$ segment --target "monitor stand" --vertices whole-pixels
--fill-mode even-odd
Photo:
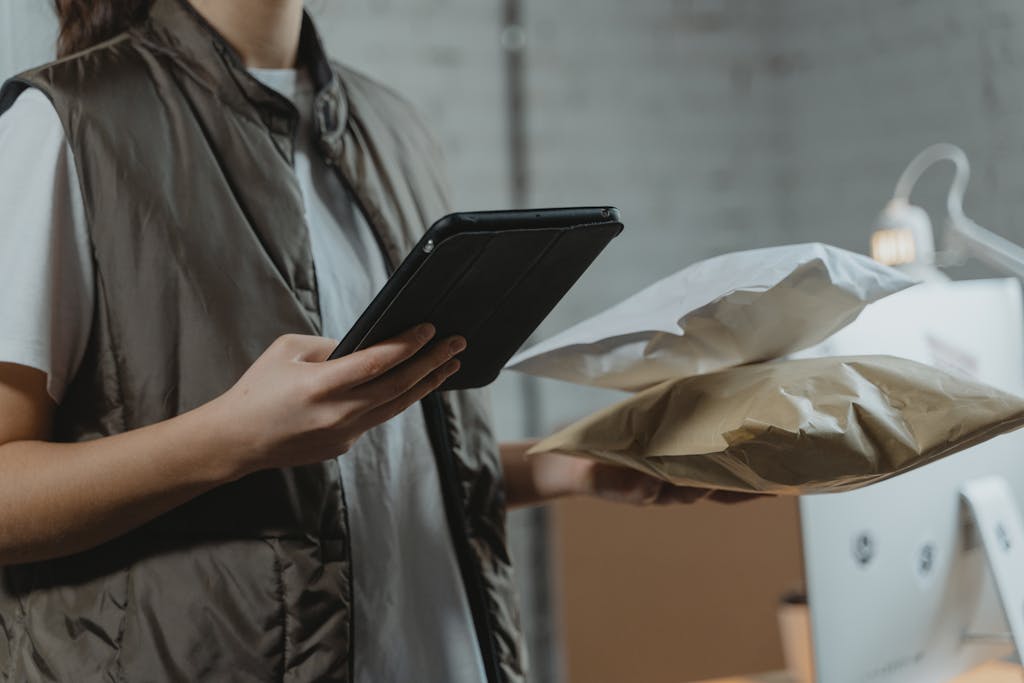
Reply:
[[[981,540],[1010,631],[1019,660],[1024,661],[1024,575],[1024,524],[1011,489],[1007,481],[1002,476],[986,476],[967,481],[961,490],[961,494],[972,517]],[[996,635],[968,634],[967,639],[990,639],[1000,637]]]

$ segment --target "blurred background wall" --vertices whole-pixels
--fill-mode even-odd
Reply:
[[[872,224],[906,162],[925,145],[945,139],[965,148],[975,169],[965,207],[980,224],[1024,243],[1024,6],[1012,0],[879,0],[860,2],[825,0],[310,0],[334,56],[381,79],[409,97],[433,126],[447,151],[457,209],[477,209],[524,205],[614,204],[620,207],[628,228],[544,324],[539,336],[556,332],[695,260],[738,249],[814,239],[865,252]],[[601,658],[614,639],[629,636],[650,646],[618,657],[625,662],[663,658],[663,666],[642,669],[647,682],[778,665],[777,645],[770,630],[773,595],[799,579],[794,511],[783,502],[733,510],[621,511],[595,504],[567,503],[553,512],[514,513],[512,522],[536,681],[628,680]],[[494,387],[496,424],[504,438],[542,433],[619,398],[614,393],[504,376]],[[48,1],[0,0],[0,77],[49,58],[54,33]],[[914,196],[939,220],[949,169],[927,175]],[[755,624],[746,651],[734,644],[732,661],[706,643],[727,639],[744,609]],[[701,586],[703,603],[679,587],[691,579]],[[738,584],[759,589],[737,604]],[[637,577],[655,588],[639,599]],[[668,623],[688,638],[661,633]],[[643,611],[674,604],[668,615]],[[729,581],[697,582],[716,573]],[[986,274],[981,268],[967,267],[964,275]],[[637,568],[660,565],[654,576]]]
[[[54,45],[57,29],[53,16],[50,3],[37,0],[4,0],[0,5],[0,78],[5,78],[20,70],[52,59],[55,51]]]

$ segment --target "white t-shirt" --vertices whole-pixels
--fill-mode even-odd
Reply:
[[[338,458],[345,484],[353,552],[355,655],[356,681],[366,683],[417,681],[480,682],[486,678],[444,511],[434,458],[421,409],[417,406],[364,435],[350,452]],[[57,114],[42,92],[27,89],[0,119],[0,320],[0,361],[30,366],[47,373],[48,392],[58,403],[81,361],[89,336],[95,295],[88,233],[73,159]],[[254,76],[293,101],[302,115],[295,154],[295,172],[303,194],[315,266],[325,336],[340,339],[386,279],[385,264],[373,234],[341,181],[315,151],[311,121],[313,87],[306,73],[289,70],[251,70]]]

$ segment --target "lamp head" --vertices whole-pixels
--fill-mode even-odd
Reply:
[[[874,232],[871,239],[871,256],[876,260],[889,266],[902,266],[912,264],[931,266],[935,261],[935,248],[933,228],[927,213],[921,208],[911,204],[904,198],[896,197],[888,203],[876,220]]]
[[[964,193],[970,176],[970,166],[963,149],[948,143],[938,143],[923,150],[908,165],[899,178],[894,195],[877,219],[871,241],[871,256],[881,262],[904,270],[921,280],[949,280],[936,266],[935,238],[930,219],[923,209],[910,203],[909,198],[914,186],[924,171],[939,161],[951,161],[956,167],[954,179],[947,196],[947,209],[950,223],[965,220],[962,207]]]

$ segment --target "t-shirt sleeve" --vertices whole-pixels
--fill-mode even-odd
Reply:
[[[33,367],[46,373],[48,393],[60,404],[68,384],[78,368],[88,341],[95,297],[93,264],[82,199],[73,158],[59,118],[50,101],[39,90],[29,89],[22,93],[10,109],[0,117],[0,361]]]

